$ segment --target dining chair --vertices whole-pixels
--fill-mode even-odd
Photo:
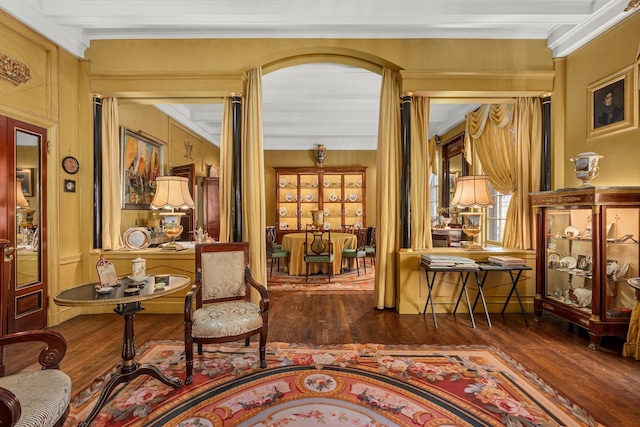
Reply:
[[[356,248],[343,248],[342,253],[342,263],[344,268],[345,261],[348,269],[350,263],[353,261],[355,262],[357,271],[357,275],[359,278],[359,260],[362,259],[363,260],[364,272],[366,275],[366,253],[365,249],[366,243],[366,228],[353,228],[350,232],[356,236]]]
[[[282,249],[282,246],[276,244],[276,235],[275,226],[266,226],[266,256],[268,263],[270,260],[270,266],[269,277],[271,277],[274,263],[277,263],[277,271],[280,271],[280,260],[284,259],[287,267],[287,271],[289,271],[290,253],[288,250]]]
[[[306,270],[306,282],[308,280],[310,264],[317,263],[321,263],[326,264],[328,271],[328,281],[331,281],[334,259],[333,244],[331,241],[331,230],[321,230],[311,225],[307,225],[305,232],[304,259]]]
[[[236,242],[234,243],[218,243],[196,244],[195,266],[196,280],[190,291],[186,294],[184,312],[186,373],[185,384],[191,384],[193,372],[193,345],[197,343],[199,356],[203,354],[203,344],[221,343],[245,339],[245,345],[249,345],[251,336],[259,334],[259,355],[261,368],[266,368],[266,347],[268,326],[269,296],[265,287],[252,278],[249,266],[249,242]],[[251,288],[259,292],[259,301],[257,305],[251,301]]]
[[[375,266],[376,248],[376,235],[375,230],[376,232],[375,226],[367,226],[365,251],[366,255],[370,258],[372,266]]]

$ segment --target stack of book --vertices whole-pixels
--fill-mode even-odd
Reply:
[[[478,268],[477,263],[472,259],[460,256],[432,254],[423,254],[421,258],[423,264],[433,269],[442,268],[442,269],[461,268],[470,268],[468,269]]]
[[[489,256],[487,260],[491,263],[496,264],[503,266],[510,266],[512,265],[517,266],[522,265],[526,265],[526,260],[524,259],[514,257],[510,256]]]

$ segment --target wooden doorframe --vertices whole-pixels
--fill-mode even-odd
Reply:
[[[0,143],[3,148],[0,158],[0,173],[7,178],[5,191],[0,191],[0,238],[6,238],[9,242],[9,247],[17,248],[17,241],[16,194],[15,196],[17,159],[16,144],[16,129],[39,137],[38,165],[36,176],[32,177],[34,187],[38,192],[40,199],[38,207],[38,228],[39,240],[36,263],[38,264],[39,277],[33,282],[19,288],[16,287],[16,270],[17,254],[13,252],[13,262],[10,263],[9,280],[5,288],[6,293],[2,301],[3,309],[6,309],[6,326],[1,334],[44,328],[47,324],[48,297],[47,286],[47,204],[46,179],[46,153],[47,129],[4,116],[0,116]]]

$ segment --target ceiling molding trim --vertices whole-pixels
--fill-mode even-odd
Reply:
[[[219,147],[221,145],[219,136],[212,133],[209,129],[205,129],[202,125],[202,122],[193,121],[189,116],[188,109],[184,108],[184,106],[176,105],[155,105],[156,108],[184,126],[196,133],[200,136],[204,138],[209,142]],[[214,116],[210,119],[214,120]]]

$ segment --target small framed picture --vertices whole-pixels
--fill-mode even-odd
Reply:
[[[113,263],[106,259],[101,256],[96,265],[98,275],[100,283],[95,286],[97,290],[98,289],[109,286],[110,287],[119,286],[119,283]]]
[[[635,64],[588,85],[587,91],[588,111],[588,138],[597,137],[620,131],[638,127],[638,94],[636,86],[639,65]]]
[[[591,271],[591,260],[588,256],[584,255],[579,255],[577,261],[577,268],[584,271]]]

